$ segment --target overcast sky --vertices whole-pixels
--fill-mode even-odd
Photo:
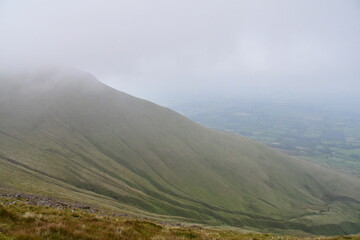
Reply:
[[[52,64],[72,66],[92,73],[101,80],[121,90],[143,98],[160,99],[167,96],[224,95],[269,94],[307,95],[316,94],[357,94],[360,90],[360,0],[354,0],[206,0],[41,0],[0,0],[0,64],[3,68]]]

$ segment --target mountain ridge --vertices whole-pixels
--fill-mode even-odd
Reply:
[[[118,91],[98,82],[92,75],[74,71],[67,73],[52,72],[41,76],[39,81],[32,81],[33,75],[28,81],[21,79],[13,87],[0,98],[0,163],[2,167],[16,171],[36,172],[38,177],[27,181],[28,189],[36,189],[36,181],[41,182],[39,178],[54,181],[49,185],[43,183],[43,193],[49,192],[49,186],[56,185],[77,191],[93,200],[98,198],[110,207],[177,217],[210,224],[226,224],[241,227],[300,229],[304,231],[333,234],[360,232],[359,216],[360,210],[360,192],[359,181],[313,164],[289,157],[245,138],[203,127],[168,109]],[[7,173],[7,177],[2,173],[1,182],[23,190],[22,183],[14,181],[16,174]],[[8,79],[0,84],[9,86]],[[321,229],[322,225],[335,226]],[[68,197],[74,197],[74,193],[67,193]]]

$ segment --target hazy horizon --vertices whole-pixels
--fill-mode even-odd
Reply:
[[[309,1],[204,1],[121,1],[24,1],[2,0],[0,4],[0,69],[18,69],[42,66],[64,65],[74,67],[93,74],[101,81],[113,87],[139,97],[163,103],[172,99],[182,100],[198,98],[235,98],[239,97],[297,99],[321,98],[325,99],[338,98],[355,98],[360,87],[360,2],[356,1],[325,0]]]

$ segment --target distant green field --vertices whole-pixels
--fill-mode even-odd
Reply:
[[[231,100],[225,101],[220,101],[202,102],[187,104],[174,104],[171,107],[197,122],[212,128],[231,132],[245,136],[294,156],[329,167],[338,171],[355,176],[360,177],[360,109],[356,108],[354,103],[350,104],[343,103],[339,104],[327,103],[306,104],[295,102],[266,101],[252,100]]]

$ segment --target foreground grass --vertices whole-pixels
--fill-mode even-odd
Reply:
[[[85,210],[67,208],[59,209],[51,207],[31,205],[21,199],[0,197],[0,239],[9,240],[33,240],[48,239],[55,240],[59,239],[68,240],[103,240],[120,239],[124,240],[137,239],[171,240],[182,239],[200,239],[204,240],[227,239],[301,239],[301,238],[286,236],[281,236],[270,234],[248,233],[226,230],[220,230],[205,228],[194,226],[189,227],[182,225],[177,226],[157,223],[153,221],[133,218],[129,217],[117,217],[106,215],[102,213],[92,213]],[[360,237],[343,236],[345,237],[317,237],[317,239],[360,239]]]

